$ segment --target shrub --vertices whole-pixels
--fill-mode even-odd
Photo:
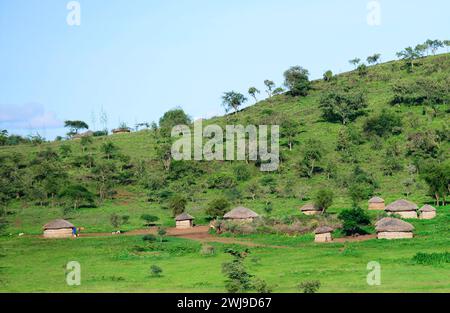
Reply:
[[[450,254],[449,252],[439,253],[426,253],[418,252],[412,259],[414,263],[425,265],[432,265],[450,263]]]
[[[308,70],[305,69],[299,66],[295,66],[284,72],[285,82],[285,86],[288,87],[292,96],[306,96],[310,88],[309,74]]]
[[[315,293],[320,289],[321,285],[320,281],[304,281],[306,282],[302,282],[298,287],[303,293],[307,293],[310,294]]]
[[[219,173],[211,176],[209,178],[207,182],[209,188],[212,189],[224,189],[231,188],[236,186],[236,181],[234,177],[227,173]]]
[[[150,268],[150,273],[152,277],[161,277],[162,272],[163,272],[162,268],[156,265],[152,265]]]
[[[251,173],[250,170],[247,165],[241,164],[239,165],[237,165],[234,169],[234,173],[238,181],[247,181],[251,177]]]
[[[272,287],[268,286],[267,282],[266,281],[259,278],[256,278],[253,283],[253,287],[257,293],[261,293],[265,294],[272,293]]]
[[[214,246],[213,246],[206,244],[202,246],[200,253],[203,255],[213,255],[215,254],[215,250]]]
[[[206,214],[212,219],[220,217],[223,217],[230,205],[230,204],[227,199],[226,199],[222,197],[221,198],[213,199],[210,203],[209,201],[208,207],[206,210]]]
[[[159,217],[153,215],[147,214],[143,214],[142,216],[141,214],[141,219],[145,221],[146,223],[146,225],[154,225],[159,219]]]
[[[156,236],[152,235],[153,234],[150,234],[143,236],[142,240],[144,241],[151,242],[156,242],[157,239]]]
[[[370,225],[370,219],[366,212],[360,208],[353,208],[355,209],[345,210],[340,213],[338,217],[343,223],[342,230],[346,235],[363,234],[367,232],[361,228],[364,226]]]
[[[402,122],[400,116],[392,112],[387,110],[383,110],[380,114],[368,118],[365,122],[363,128],[365,133],[369,135],[376,135],[382,137],[389,135],[401,133]]]

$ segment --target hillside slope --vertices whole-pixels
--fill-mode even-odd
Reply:
[[[427,99],[418,105],[391,104],[394,97],[393,86],[400,84],[413,84],[425,78],[433,82],[450,81],[450,54],[423,58],[414,71],[409,72],[402,61],[391,62],[371,67],[362,75],[356,71],[336,76],[332,82],[314,81],[307,97],[275,96],[260,102],[237,113],[204,121],[204,125],[215,124],[223,126],[229,124],[278,124],[289,119],[299,124],[292,151],[286,146],[286,139],[282,138],[281,154],[284,159],[278,172],[263,174],[255,164],[243,162],[173,162],[171,170],[167,172],[155,154],[156,138],[152,130],[97,138],[83,149],[79,141],[54,142],[37,145],[20,145],[0,148],[0,157],[17,168],[17,184],[24,188],[8,204],[8,232],[39,233],[41,225],[53,218],[64,216],[92,231],[110,231],[114,229],[109,220],[111,214],[126,215],[130,219],[122,228],[129,229],[142,227],[141,214],[157,215],[165,225],[173,224],[171,211],[166,208],[168,200],[175,194],[187,197],[187,211],[196,217],[199,224],[205,221],[209,200],[224,196],[234,205],[241,203],[267,216],[282,217],[297,214],[300,206],[311,200],[319,189],[331,189],[336,197],[330,211],[337,212],[352,205],[349,188],[356,175],[363,175],[370,183],[370,193],[382,196],[387,202],[406,197],[419,203],[432,202],[427,186],[420,178],[417,169],[423,162],[445,162],[449,160],[449,103],[431,106]],[[92,168],[106,161],[100,145],[110,142],[117,146],[121,155],[115,162],[111,197],[101,202],[96,199],[97,207],[66,210],[58,198],[59,190],[55,191],[55,199],[44,195],[45,201],[37,201],[38,188],[34,179],[40,163],[32,162],[40,152],[56,151],[55,162],[60,170],[68,174],[67,181],[85,186],[93,193],[99,193],[99,182]],[[363,115],[347,125],[324,120],[319,103],[327,90],[340,88],[363,93],[367,96],[368,107]],[[401,119],[401,127],[391,134],[380,137],[370,136],[363,130],[367,119],[380,115],[384,109]],[[312,142],[308,140],[319,141],[323,151],[310,178],[302,172],[301,166],[305,151]],[[420,155],[420,143],[411,149],[411,138],[424,137],[431,132],[433,139],[430,155]],[[62,145],[71,146],[71,153],[63,157],[61,151]],[[345,149],[338,148],[346,137],[348,141]],[[270,201],[272,209],[264,211]],[[391,167],[388,161],[397,160]],[[366,207],[366,199],[359,204]],[[226,182],[218,185],[213,181]]]

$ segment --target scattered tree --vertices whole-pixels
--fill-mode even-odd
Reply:
[[[237,115],[237,113],[240,106],[241,107],[247,100],[247,98],[243,95],[239,93],[233,91],[229,92],[225,92],[222,98],[223,102],[223,105],[227,113],[233,109]]]
[[[309,71],[299,66],[294,66],[287,70],[284,74],[285,82],[284,81],[285,86],[289,88],[291,96],[306,96],[310,88]]]
[[[255,99],[255,103],[259,102],[258,101],[257,96],[255,95],[260,94],[260,91],[255,87],[250,87],[248,91],[249,95],[253,97]]]

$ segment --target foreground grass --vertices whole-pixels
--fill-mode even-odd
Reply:
[[[2,247],[0,261],[0,291],[5,292],[225,292],[221,264],[231,258],[224,252],[229,245],[214,243],[215,255],[201,255],[201,243],[169,237],[165,243],[147,244],[139,237],[84,238],[73,240],[46,240],[35,238],[3,237],[0,241]],[[416,239],[395,241],[373,240],[362,242],[319,244],[312,243],[312,235],[293,237],[270,235],[259,235],[247,236],[246,240],[273,245],[284,245],[280,248],[268,247],[253,248],[245,263],[251,273],[265,280],[274,288],[274,292],[297,292],[297,285],[304,280],[320,280],[322,284],[321,292],[450,292],[449,263],[429,265],[418,264],[412,260],[418,252],[429,253],[439,253],[448,252],[450,240],[449,235],[449,217],[448,208],[439,210],[439,217],[432,221],[413,221],[416,228]],[[77,261],[81,264],[82,280],[81,286],[69,287],[65,281],[65,265],[70,261]],[[373,287],[366,283],[367,265],[371,261],[380,262],[382,271],[382,285]],[[154,264],[163,268],[163,277],[151,278],[149,268]]]

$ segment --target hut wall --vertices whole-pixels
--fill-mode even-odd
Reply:
[[[302,213],[306,215],[320,215],[321,213],[321,211],[303,211]]]
[[[176,221],[176,228],[179,229],[185,229],[192,228],[193,226],[193,221],[189,220],[185,220],[187,221]]]
[[[70,228],[67,228],[63,229],[50,229],[44,230],[44,238],[68,238],[72,237],[72,229]]]
[[[378,239],[386,239],[390,240],[397,239],[409,239],[413,238],[413,233],[411,232],[379,232],[377,236]]]
[[[331,242],[332,240],[332,238],[331,233],[326,233],[322,234],[316,234],[315,237],[315,242]]]
[[[402,218],[409,219],[417,219],[418,217],[418,215],[416,211],[407,211],[405,212],[398,212],[398,213]]]
[[[420,215],[420,219],[432,219],[436,217],[436,212],[421,212]]]
[[[369,210],[385,210],[385,204],[383,203],[369,203]]]

